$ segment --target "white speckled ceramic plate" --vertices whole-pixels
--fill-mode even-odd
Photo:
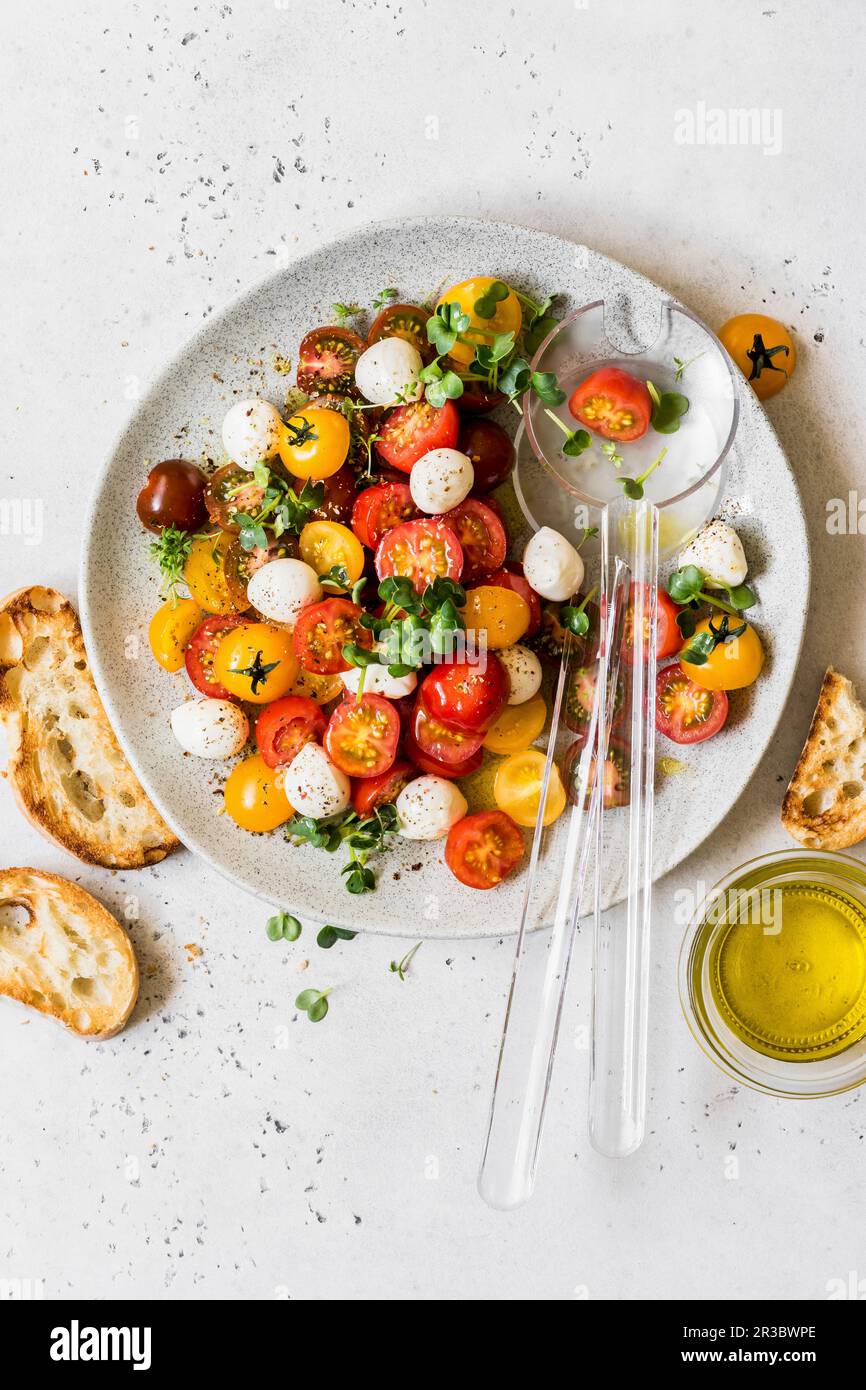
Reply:
[[[655,302],[662,291],[634,272],[596,253],[549,235],[504,224],[443,217],[375,224],[308,255],[246,294],[204,327],[167,367],[124,432],[98,481],[85,538],[80,589],[82,622],[97,684],[118,736],[142,783],[181,840],[224,875],[272,903],[335,925],[403,936],[460,937],[503,934],[516,931],[524,882],[520,873],[492,892],[479,893],[459,885],[443,864],[443,844],[398,843],[381,861],[379,888],[359,898],[345,893],[338,856],[288,845],[281,834],[251,837],[218,812],[221,768],[181,756],[168,725],[169,712],[190,694],[185,674],[169,675],[155,665],[147,649],[147,623],[158,602],[158,582],[133,510],[150,461],[172,456],[220,458],[220,422],[236,394],[261,394],[280,404],[292,380],[274,369],[276,354],[294,359],[301,336],[311,327],[330,320],[333,301],[368,303],[386,285],[410,300],[476,273],[497,274],[532,293],[563,292],[569,309],[598,298],[639,307]],[[796,668],[808,600],[808,543],[796,484],[769,422],[748,386],[741,382],[741,424],[730,462],[724,507],[742,535],[761,601],[756,616],[769,649],[766,670],[753,690],[740,693],[728,727],[717,739],[689,753],[687,771],[659,780],[655,824],[655,876],[666,873],[699,845],[735,803],[773,735]],[[622,885],[612,883],[607,898],[619,901]]]

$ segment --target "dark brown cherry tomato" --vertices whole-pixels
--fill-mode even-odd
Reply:
[[[421,694],[426,708],[431,715],[449,725],[463,730],[485,732],[495,721],[507,703],[509,692],[509,680],[505,667],[492,653],[488,653],[484,664],[477,662],[455,661],[435,665],[421,683]]]
[[[304,608],[297,619],[294,631],[294,646],[297,659],[304,669],[322,675],[334,675],[351,668],[342,655],[342,646],[352,643],[370,650],[373,641],[372,632],[359,624],[363,609],[346,599],[331,598]]]
[[[429,341],[426,331],[426,322],[431,315],[421,307],[410,304],[396,304],[385,307],[374,321],[368,334],[368,344],[371,345],[386,337],[399,337],[416,348],[426,364],[435,356],[435,347]]]
[[[362,544],[374,550],[387,532],[403,522],[416,518],[419,514],[407,483],[402,481],[381,483],[365,489],[356,496],[351,518],[351,527]]]
[[[457,440],[459,428],[459,417],[453,402],[448,399],[442,407],[434,407],[423,399],[414,403],[398,407],[391,411],[380,431],[375,446],[378,455],[388,464],[408,474],[414,463],[426,453],[439,448],[453,448]]]
[[[206,618],[194,632],[185,652],[185,664],[188,676],[197,690],[203,695],[218,699],[231,700],[235,698],[214,678],[213,663],[217,648],[228,632],[247,623],[248,619],[232,615],[211,615]]]
[[[400,733],[400,719],[390,700],[375,694],[364,694],[359,698],[348,695],[333,711],[325,733],[324,746],[331,761],[347,775],[357,778],[378,777],[389,770],[395,761]]]
[[[223,530],[237,534],[241,528],[236,519],[238,513],[254,513],[260,508],[265,489],[254,482],[252,474],[231,462],[215,472],[208,481],[204,498],[207,513],[212,521]]]
[[[335,326],[324,326],[308,332],[300,344],[297,378],[298,387],[311,396],[318,393],[348,395],[356,394],[354,375],[355,364],[367,345],[353,330]]]
[[[524,854],[524,840],[519,828],[509,815],[500,810],[489,810],[465,816],[452,827],[446,840],[445,857],[448,866],[457,879],[468,887],[485,890],[496,886],[517,866]]]
[[[257,720],[255,731],[256,744],[266,765],[272,769],[288,765],[304,745],[321,740],[326,728],[326,721],[320,707],[311,698],[291,695],[276,700],[264,707]]]
[[[416,775],[416,768],[407,760],[399,757],[387,771],[377,776],[353,779],[351,794],[352,807],[360,817],[369,817],[377,807],[395,801],[400,792]]]
[[[265,547],[257,547],[248,551],[243,548],[238,537],[232,541],[226,553],[223,569],[229,593],[236,607],[241,610],[249,606],[247,587],[253,574],[265,564],[276,558],[298,558],[297,536],[286,534]]]
[[[494,422],[482,418],[465,420],[461,425],[457,448],[469,457],[473,465],[474,475],[473,492],[485,494],[498,486],[511,474],[514,458],[514,450],[511,440],[503,428]]]
[[[713,736],[724,726],[728,713],[728,699],[724,690],[708,690],[696,685],[677,662],[660,668],[657,675],[655,713],[656,728],[674,743],[689,744],[703,741]]]
[[[619,738],[611,737],[608,748],[608,755],[604,763],[602,783],[602,805],[605,810],[629,804],[629,745]],[[574,805],[579,803],[578,767],[585,740],[578,737],[566,752],[563,771],[567,795]],[[585,809],[589,808],[589,793],[594,777],[595,757],[591,758],[587,781],[587,795],[585,799]]]
[[[503,524],[496,512],[485,502],[470,496],[446,513],[437,518],[452,530],[459,540],[463,553],[462,581],[467,585],[481,580],[486,583],[486,575],[500,568],[505,558],[507,547],[507,539]]]
[[[205,500],[206,479],[201,470],[192,464],[177,458],[158,463],[150,470],[146,483],[139,493],[136,506],[139,520],[151,532],[158,533],[169,525],[188,532],[197,531],[205,522],[207,515]]]
[[[357,478],[354,470],[351,466],[345,465],[329,477],[320,480],[324,488],[324,496],[321,505],[309,513],[309,519],[335,521],[344,525],[350,524],[354,502],[357,494]],[[294,490],[299,494],[304,485],[304,480],[295,478],[293,482]]]

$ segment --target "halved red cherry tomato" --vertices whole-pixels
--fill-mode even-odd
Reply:
[[[373,641],[372,633],[359,622],[363,609],[346,599],[331,598],[304,608],[298,617],[294,631],[294,646],[297,659],[303,668],[321,675],[333,675],[351,668],[342,655],[342,646],[352,643],[370,649]]]
[[[320,741],[326,729],[326,721],[320,707],[310,698],[290,695],[277,700],[265,707],[258,717],[255,730],[256,744],[266,765],[271,768],[287,766],[305,744]]]
[[[456,445],[459,428],[459,418],[453,402],[449,400],[441,407],[436,408],[423,399],[414,403],[398,407],[391,412],[382,427],[375,445],[377,453],[388,464],[406,473],[410,472],[414,463],[426,453],[439,448],[451,448]]]
[[[722,690],[708,690],[695,684],[677,662],[661,668],[657,673],[655,711],[656,728],[674,743],[689,744],[704,741],[718,732],[726,721],[729,705],[726,693]]]
[[[629,442],[640,438],[647,432],[652,412],[652,401],[645,383],[620,368],[606,367],[591,373],[573,392],[568,403],[569,411],[582,425],[606,438],[622,442]]]
[[[507,547],[507,539],[503,524],[493,509],[479,498],[469,497],[462,502],[436,519],[452,530],[459,540],[463,553],[463,565],[462,576],[464,583],[487,582],[486,575],[500,568],[505,558]]]
[[[229,700],[235,699],[214,677],[213,664],[216,651],[223,637],[231,630],[247,623],[249,619],[228,615],[211,615],[204,620],[194,632],[185,651],[185,663],[188,676],[197,690],[203,695],[218,699]]]
[[[308,332],[300,344],[297,377],[298,387],[310,396],[319,393],[349,395],[356,394],[354,375],[355,364],[367,345],[353,330],[335,326],[324,326]]]
[[[461,762],[449,763],[434,757],[419,746],[410,728],[404,736],[403,751],[418,771],[428,774],[440,776],[449,779],[456,779],[473,773],[481,767],[483,760],[483,753],[480,747]]]
[[[349,776],[357,778],[378,777],[390,769],[395,760],[400,733],[400,719],[391,702],[384,697],[374,694],[364,694],[359,698],[347,695],[332,713],[324,738],[324,747],[332,762]]]
[[[254,513],[260,509],[265,489],[254,482],[251,474],[234,463],[229,463],[215,472],[208,481],[204,497],[207,512],[213,522],[221,529],[237,534],[242,526],[236,519],[238,513]]]
[[[597,674],[597,666],[575,667],[569,674],[566,687],[563,706],[564,719],[568,728],[578,733],[583,733],[587,730],[595,699]],[[611,728],[615,731],[623,725],[626,712],[623,686],[618,682],[615,694]]]
[[[463,817],[451,829],[446,840],[445,855],[446,863],[458,880],[467,886],[477,889],[489,889],[497,885],[517,866],[524,854],[524,841],[519,828],[509,815],[500,810],[488,810]]]
[[[352,512],[351,527],[363,545],[375,550],[384,535],[396,526],[419,515],[413,500],[408,484],[401,482],[387,482],[365,488],[356,498]]]
[[[469,457],[473,465],[474,474],[473,493],[486,493],[498,486],[511,474],[514,458],[513,443],[504,429],[493,421],[471,418],[463,421],[458,438],[458,449]]]
[[[438,576],[459,580],[463,565],[463,553],[459,540],[451,528],[438,520],[423,518],[400,524],[387,532],[380,542],[375,555],[376,572],[380,580],[392,576],[404,576],[410,578],[419,594]]]
[[[620,739],[611,737],[608,748],[608,754],[604,765],[602,783],[602,806],[605,810],[629,804],[629,746]],[[566,752],[564,763],[564,777],[567,794],[573,805],[578,803],[578,762],[584,746],[584,739],[577,739]],[[595,757],[590,762],[584,806],[588,809],[590,791],[594,775]]]
[[[530,637],[536,633],[541,625],[542,617],[541,599],[524,578],[522,564],[509,562],[502,568],[487,576],[485,582],[487,586],[508,588],[524,599],[530,609],[530,621],[525,636]]]
[[[437,762],[452,766],[464,763],[479,751],[483,743],[484,731],[468,731],[447,723],[431,713],[427,707],[421,692],[416,702],[408,737],[419,750],[428,755]],[[407,756],[412,756],[407,746]]]
[[[426,331],[426,323],[430,313],[413,304],[396,304],[388,306],[382,310],[374,321],[369,331],[367,341],[370,346],[386,337],[398,337],[409,343],[417,349],[425,363],[430,362],[435,354],[435,347],[429,341]]]
[[[353,780],[351,793],[352,807],[360,817],[370,816],[377,807],[395,801],[400,792],[416,775],[417,770],[406,758],[398,758],[387,771],[377,776],[360,778]]]
[[[676,653],[683,644],[683,638],[676,621],[680,609],[660,586],[657,590],[656,615],[656,656],[658,661]],[[634,632],[634,601],[636,585],[632,583],[629,603],[625,615],[621,653],[622,659],[629,664],[633,663],[635,639]],[[645,651],[649,635],[649,623],[645,613],[644,622],[643,643]],[[645,609],[648,604],[648,599],[645,603]]]
[[[494,654],[488,653],[484,664],[477,662],[455,661],[435,665],[422,682],[421,693],[426,708],[432,716],[462,730],[486,732],[495,721],[507,703],[509,692],[509,680],[505,667]]]

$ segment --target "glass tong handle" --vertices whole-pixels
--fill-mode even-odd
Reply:
[[[658,571],[658,509],[649,501],[620,500],[607,508],[602,523],[602,593],[629,603],[631,616],[622,636],[619,688],[599,676],[605,699],[615,698],[618,709],[625,711],[622,753],[627,768],[628,806],[608,815],[625,818],[615,831],[606,814],[597,817],[591,1069],[590,1074],[590,1136],[594,1147],[606,1156],[623,1157],[635,1151],[644,1139],[646,1110],[646,1067],[651,909],[655,728],[656,615]],[[625,903],[614,909],[602,908],[601,891],[621,869],[624,830],[627,852]],[[613,572],[613,580],[606,589],[605,574]],[[629,583],[629,594],[622,594],[622,583]]]

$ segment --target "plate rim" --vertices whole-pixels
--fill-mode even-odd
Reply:
[[[271,907],[285,907],[284,903],[258,890],[228,866],[217,862],[186,826],[183,831],[142,768],[135,750],[121,731],[121,716],[110,693],[110,683],[93,639],[90,594],[98,586],[90,581],[96,548],[91,544],[95,519],[114,461],[135,425],[136,416],[144,402],[134,402],[135,408],[114,436],[91,485],[80,548],[77,584],[79,613],[89,664],[103,707],[122,750],[144,790],[182,846],[231,883]],[[495,218],[483,218],[457,213],[418,215],[370,221],[300,252],[286,264],[244,286],[190,336],[175,346],[148,388],[146,400],[153,396],[171,375],[179,357],[192,350],[249,299],[273,282],[290,275],[299,263],[378,231],[405,233],[406,229],[452,222],[543,238],[560,246],[579,248],[585,244],[553,232]],[[764,746],[733,803],[707,825],[700,839],[676,861],[652,877],[653,885],[677,869],[697,851],[733,810],[763,763],[788,702],[804,641],[812,580],[811,550],[799,483],[770,418],[754,394],[751,404],[766,427],[789,475],[802,538],[805,562],[803,615],[797,645],[774,721],[768,726]],[[461,941],[502,940],[517,935],[517,927],[512,931],[453,931],[437,929],[425,920],[423,929],[407,936],[405,929],[393,928],[384,917],[374,926],[337,913],[327,914],[335,923],[368,935],[404,939]],[[585,247],[595,257],[617,270],[624,270],[648,287],[680,303],[679,297],[643,273],[595,248]],[[748,400],[746,380],[737,382],[742,401]],[[306,918],[319,923],[326,918],[301,908]]]

